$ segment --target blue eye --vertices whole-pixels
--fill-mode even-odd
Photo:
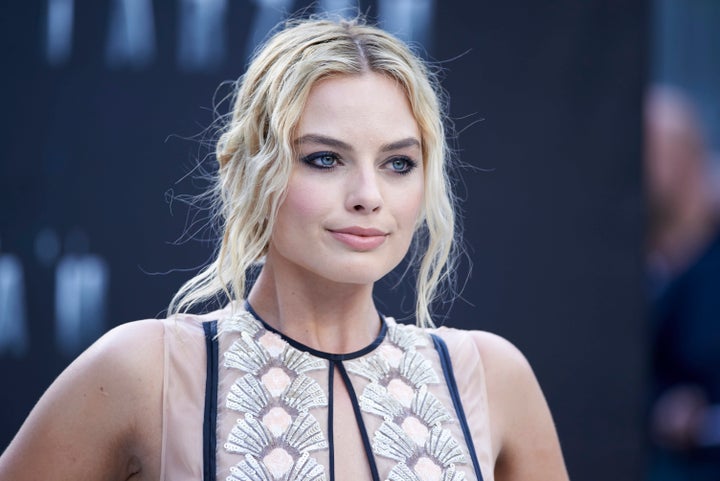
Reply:
[[[335,167],[338,165],[339,159],[338,155],[334,153],[330,152],[317,152],[309,155],[301,159],[303,162],[313,167],[320,169],[330,169]]]
[[[417,164],[411,159],[407,157],[396,157],[388,161],[388,165],[390,169],[394,172],[402,174],[407,174],[415,168]]]

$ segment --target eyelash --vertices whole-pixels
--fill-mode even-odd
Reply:
[[[325,151],[311,153],[300,160],[311,167],[322,170],[330,170],[334,169],[339,161],[339,156],[333,152]],[[331,166],[327,166],[319,165],[316,161],[325,157],[332,158],[335,162],[335,164]]]
[[[337,167],[340,160],[339,156],[336,153],[327,151],[313,153],[306,156],[301,159],[302,162],[313,168],[326,171],[332,170]],[[404,170],[395,170],[391,168],[392,172],[402,175],[408,174],[417,167],[417,162],[406,156],[395,156],[385,162],[385,165],[391,165],[397,161],[402,161],[405,163]],[[327,166],[319,165],[317,161],[323,158],[332,158],[335,164]]]
[[[413,171],[417,166],[417,162],[406,156],[398,156],[389,160],[387,163],[390,164],[394,163],[396,161],[401,161],[405,162],[404,170],[398,171],[393,171],[401,175],[406,175]]]

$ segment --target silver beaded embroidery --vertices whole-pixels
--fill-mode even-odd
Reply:
[[[388,339],[395,345],[401,349],[406,350],[412,349],[416,347],[425,346],[428,344],[427,339],[423,336],[418,336],[416,332],[404,328],[397,324],[393,324],[388,329]]]
[[[385,387],[375,382],[371,382],[364,390],[359,400],[360,407],[363,411],[381,416],[387,420],[391,420],[396,417],[400,416],[403,412],[403,406],[395,399],[389,396]]]
[[[465,464],[468,460],[462,448],[448,429],[442,427],[444,423],[453,422],[450,412],[428,389],[428,385],[439,383],[439,378],[432,365],[416,348],[430,345],[428,337],[414,328],[397,324],[390,319],[387,338],[390,343],[390,353],[384,354],[381,350],[367,358],[346,363],[347,370],[370,380],[359,399],[360,407],[364,412],[380,416],[384,421],[373,435],[372,446],[374,454],[398,461],[391,470],[386,481],[419,481],[427,478],[420,475],[423,470],[432,472],[432,477],[439,474],[441,481],[465,481],[465,473],[457,469],[454,463]]]
[[[299,411],[304,412],[311,408],[326,406],[328,402],[327,396],[317,382],[303,374],[301,374],[293,380],[287,390],[283,395],[283,400],[286,405]]]
[[[426,384],[430,383],[434,384],[439,382],[438,377],[432,367],[432,364],[419,353],[416,351],[412,350],[406,352],[400,363],[399,370],[400,374],[418,388]]]
[[[386,378],[392,368],[385,358],[377,354],[370,357],[358,360],[348,361],[345,363],[346,369],[350,372],[360,375],[374,382],[379,382]]]
[[[458,442],[453,437],[449,430],[436,427],[432,429],[425,445],[428,453],[430,454],[445,467],[449,467],[452,464],[457,463],[466,464],[466,459]]]
[[[460,471],[457,471],[456,466],[453,465],[444,471],[441,481],[464,481],[466,478],[464,473]]]
[[[328,444],[317,420],[309,413],[305,412],[296,417],[286,432],[283,438],[287,443],[301,453],[327,448]]]
[[[328,443],[319,423],[309,410],[329,405],[326,393],[318,383],[303,373],[328,368],[326,361],[294,348],[274,334],[264,329],[250,313],[242,312],[223,322],[223,332],[231,331],[239,335],[224,355],[224,367],[245,373],[231,384],[226,397],[226,407],[243,415],[234,425],[224,445],[225,451],[244,456],[230,471],[226,481],[326,481],[325,469],[309,453],[328,448]],[[429,337],[416,329],[397,324],[389,318],[385,344],[389,349],[384,354],[381,348],[368,357],[344,362],[347,371],[369,380],[358,400],[363,412],[381,417],[383,421],[372,437],[372,449],[375,454],[396,461],[384,481],[421,481],[425,479],[438,479],[442,481],[466,481],[465,473],[457,468],[456,464],[465,464],[467,459],[462,447],[442,424],[454,422],[448,410],[428,389],[428,385],[440,383],[432,364],[415,348],[429,346]],[[269,335],[277,337],[270,339],[269,350],[264,347],[262,338]]]
[[[300,351],[288,345],[283,352],[281,358],[284,365],[289,369],[297,373],[303,373],[314,370],[324,369],[327,367],[327,363],[322,359],[311,356],[309,353]]]
[[[452,418],[446,408],[428,390],[426,385],[422,385],[418,390],[413,399],[411,406],[411,411],[423,420],[427,426],[432,426],[438,425],[444,422],[451,421]]]
[[[254,336],[261,328],[254,317],[247,311],[243,310],[230,317],[223,320],[220,326],[220,332],[245,332],[252,336]]]
[[[300,458],[295,464],[288,477],[288,481],[321,481],[325,480],[324,469],[316,460],[308,455],[308,453],[303,453]]]
[[[256,416],[268,405],[270,395],[266,388],[257,379],[249,373],[241,378],[237,379],[230,388],[230,392],[227,397],[226,406],[231,409],[241,412],[248,412]]]
[[[384,421],[376,432],[373,439],[373,451],[378,454],[403,463],[415,453],[415,446],[413,442],[407,435],[400,426],[392,422]]]
[[[246,414],[244,419],[238,419],[229,436],[227,441],[224,446],[229,452],[259,456],[273,442],[273,435],[263,423],[259,422],[251,414]]]
[[[264,465],[251,455],[246,455],[244,459],[235,466],[230,467],[231,475],[227,477],[227,481],[274,481],[271,474],[267,470]]]
[[[270,358],[270,354],[246,332],[242,332],[239,339],[235,341],[224,355],[225,361],[223,366],[237,369],[243,371],[256,375],[267,363]]]
[[[242,313],[222,322],[222,332],[234,332],[237,338],[223,355],[225,368],[244,373],[232,383],[226,395],[225,404],[228,409],[244,415],[235,422],[223,447],[228,453],[244,455],[231,469],[226,481],[326,481],[324,467],[310,456],[310,452],[327,449],[328,445],[319,423],[309,409],[328,406],[327,395],[315,380],[304,374],[309,371],[327,368],[327,362],[295,349],[277,335],[266,330],[248,313]]]
[[[421,481],[415,474],[404,462],[399,462],[390,472],[387,481]]]

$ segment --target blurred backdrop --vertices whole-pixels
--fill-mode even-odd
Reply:
[[[491,2],[460,0],[323,0],[311,2],[287,0],[35,0],[2,6],[3,65],[0,146],[0,448],[4,448],[47,385],[81,350],[112,326],[135,319],[161,316],[175,289],[213,255],[214,237],[205,209],[189,208],[186,199],[207,187],[199,173],[213,170],[211,125],[216,102],[229,92],[218,85],[239,77],[253,48],[288,12],[345,11],[356,7],[382,26],[411,42],[426,58],[441,68],[456,133],[451,142],[464,167],[455,169],[456,188],[461,199],[467,257],[459,271],[460,297],[437,306],[440,324],[498,332],[519,346],[533,364],[553,412],[572,479],[588,480],[638,480],[648,471],[650,446],[646,419],[652,385],[652,327],[648,323],[643,175],[643,96],[651,81],[675,82],[698,92],[703,117],[718,146],[717,63],[710,83],[705,72],[688,67],[685,48],[718,56],[718,11],[716,1],[532,1]],[[407,317],[413,305],[409,285],[391,274],[377,303],[385,313]],[[697,18],[713,27],[698,34]],[[695,42],[681,45],[689,30]]]
[[[720,327],[720,186],[718,150],[720,146],[720,2],[704,0],[689,1],[661,0],[656,2],[652,17],[651,83],[646,92],[644,110],[645,137],[644,174],[647,212],[646,233],[646,268],[649,306],[648,327],[650,352],[647,430],[649,444],[648,479],[652,481],[690,480],[697,481],[716,481],[720,478]]]

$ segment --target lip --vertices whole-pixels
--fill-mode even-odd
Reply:
[[[337,229],[328,229],[329,233],[337,240],[354,250],[362,252],[373,250],[384,243],[389,233],[373,228],[365,228],[357,226],[352,226],[347,228]]]

